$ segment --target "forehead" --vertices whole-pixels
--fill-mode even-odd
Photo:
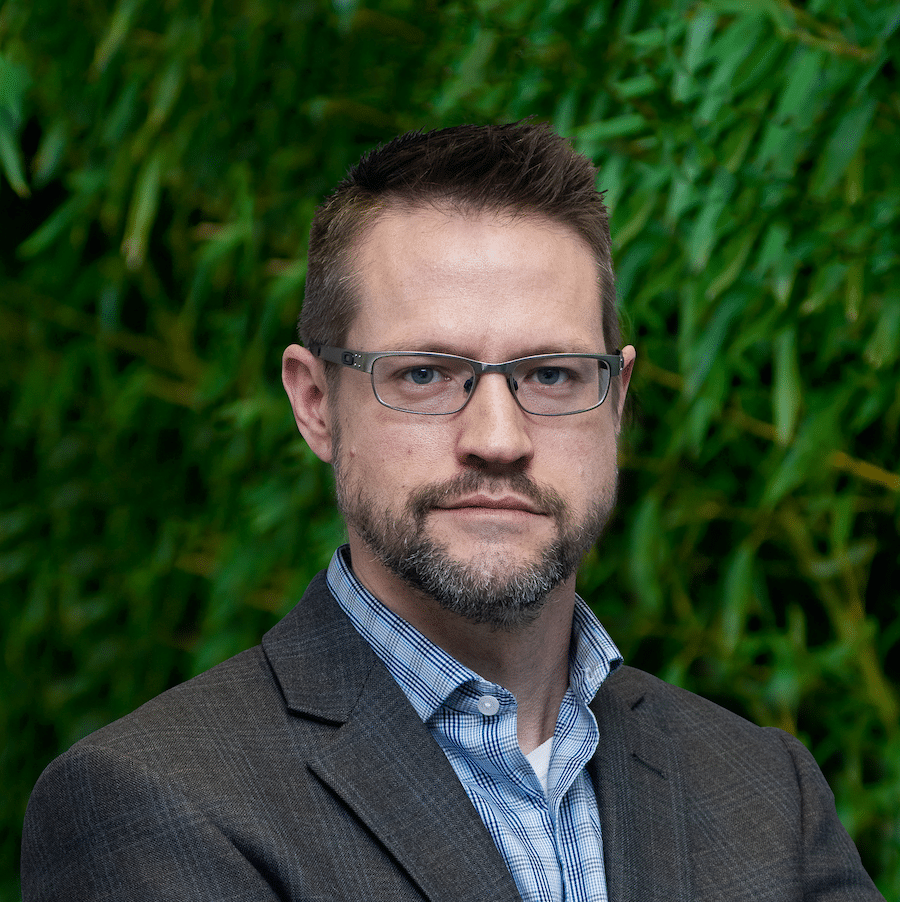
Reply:
[[[547,351],[602,351],[601,307],[596,263],[588,244],[570,227],[538,215],[503,212],[467,212],[445,207],[425,207],[412,210],[388,210],[370,227],[360,241],[355,257],[359,307],[347,341],[361,350],[421,349],[444,350],[485,360],[504,359]]]

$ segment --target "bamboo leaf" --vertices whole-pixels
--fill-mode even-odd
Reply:
[[[30,192],[25,175],[22,155],[18,139],[18,133],[23,121],[26,96],[31,85],[31,80],[27,68],[12,62],[0,53],[0,165],[11,187],[21,197],[28,197]]]
[[[768,508],[772,508],[790,492],[795,490],[803,483],[821,474],[828,461],[827,451],[839,443],[838,419],[842,412],[840,407],[834,405],[805,418],[786,454],[767,482],[761,501]]]
[[[815,96],[817,89],[821,89],[825,59],[822,51],[804,47],[798,47],[788,65],[785,74],[785,87],[779,97],[776,113],[776,117],[779,121],[792,120],[805,120],[811,105],[816,109]]]
[[[657,78],[649,72],[635,77],[616,82],[615,87],[616,92],[623,100],[628,100],[645,96],[653,93],[659,89],[659,83]]]
[[[0,111],[9,128],[13,131],[17,131],[23,123],[26,98],[28,92],[32,84],[32,80],[27,68],[10,60],[6,55],[0,53]]]
[[[896,364],[900,355],[900,294],[895,292],[883,298],[877,324],[873,334],[865,346],[864,359],[871,366],[876,369],[880,369],[890,364]]]
[[[34,180],[37,185],[42,186],[49,182],[53,176],[57,174],[63,160],[68,143],[68,138],[66,125],[63,119],[59,119],[44,133],[34,161]]]
[[[128,225],[125,237],[122,243],[122,251],[129,269],[136,270],[143,265],[150,233],[158,208],[163,166],[163,154],[161,148],[157,148],[150,154],[139,172],[132,198],[128,216]]]
[[[701,330],[693,349],[691,370],[687,375],[684,388],[686,396],[690,398],[695,396],[721,354],[724,343],[734,320],[743,306],[743,299],[739,297],[730,297],[718,305],[708,325]]]
[[[687,29],[687,38],[681,60],[681,66],[676,69],[672,84],[672,97],[677,102],[684,102],[695,90],[694,74],[704,61],[709,42],[715,28],[717,17],[713,11],[707,8],[700,8],[690,19]]]
[[[105,35],[97,47],[91,67],[92,72],[96,74],[102,73],[107,67],[111,59],[125,40],[131,30],[133,21],[143,4],[144,0],[119,0]]]
[[[762,16],[750,13],[744,5],[743,14],[736,17],[733,23],[724,30],[711,44],[708,51],[709,58],[717,61],[703,92],[704,96],[697,112],[697,119],[702,122],[712,122],[717,116],[723,105],[733,97],[735,92],[735,78],[738,71],[763,38],[765,27],[765,21]]]
[[[584,153],[594,154],[601,144],[612,139],[635,134],[645,130],[647,123],[643,116],[638,113],[628,113],[605,121],[588,124],[577,129],[574,135],[577,147]]]
[[[864,261],[857,260],[847,268],[845,307],[847,320],[854,323],[858,319],[864,295]]]
[[[705,295],[708,300],[713,301],[730,288],[744,271],[746,262],[756,241],[757,233],[756,229],[751,229],[745,234],[740,234],[736,236],[726,245],[717,261],[719,270],[706,290]]]
[[[746,620],[750,610],[753,596],[752,589],[754,570],[755,549],[746,542],[737,548],[727,566],[725,575],[723,596],[721,644],[723,653],[729,655],[734,653],[744,633]]]
[[[802,384],[798,365],[796,327],[788,327],[775,336],[773,368],[774,372],[773,401],[773,414],[777,441],[783,445],[788,445],[793,439],[802,399]]]
[[[855,104],[850,110],[841,117],[836,128],[824,148],[812,178],[810,190],[813,197],[822,198],[834,188],[849,166],[851,161],[862,145],[875,112],[877,102],[872,98]]]
[[[163,124],[167,118],[180,92],[185,76],[185,63],[183,59],[175,56],[167,65],[156,82],[149,117],[149,123],[155,128]]]
[[[63,234],[71,228],[83,211],[89,201],[88,197],[78,194],[69,199],[55,210],[52,215],[42,223],[40,227],[18,246],[17,255],[21,258],[26,259],[35,257],[46,251],[60,240]]]
[[[705,267],[719,238],[718,223],[730,199],[736,183],[735,177],[725,169],[719,169],[715,174],[712,182],[706,194],[706,201],[695,220],[687,242],[689,263],[694,271],[698,271]]]
[[[0,164],[6,177],[14,191],[22,198],[30,196],[30,190],[26,182],[21,152],[16,136],[10,124],[9,117],[0,110]]]

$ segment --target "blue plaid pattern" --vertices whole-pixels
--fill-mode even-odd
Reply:
[[[355,577],[349,565],[347,545],[334,553],[327,575],[329,588],[362,636],[369,642],[442,748],[504,858],[525,902],[607,902],[601,832],[595,793],[585,766],[595,751],[599,736],[596,721],[588,706],[606,676],[623,661],[609,635],[580,598],[576,602],[570,658],[570,686],[562,702],[554,735],[546,794],[517,742],[515,697],[500,686],[481,679],[377,600]]]

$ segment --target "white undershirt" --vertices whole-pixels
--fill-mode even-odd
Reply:
[[[532,767],[541,784],[546,795],[548,787],[548,779],[553,737],[552,737],[526,755],[526,758]]]

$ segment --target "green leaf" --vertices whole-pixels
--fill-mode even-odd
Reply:
[[[655,576],[659,562],[659,546],[663,532],[660,520],[660,510],[658,500],[648,495],[639,505],[632,523],[628,561],[629,574],[642,611],[648,613],[661,609],[663,602],[660,585]]]
[[[649,72],[642,75],[630,78],[614,83],[614,88],[619,97],[625,100],[646,96],[651,94],[659,89],[659,80]]]
[[[634,200],[637,204],[632,206],[632,214],[627,221],[617,226],[613,246],[617,253],[624,249],[632,240],[638,236],[645,227],[657,206],[658,195],[651,185],[644,190],[635,195]]]
[[[880,369],[890,364],[896,364],[900,356],[900,293],[893,292],[882,299],[876,327],[864,350],[863,355],[866,363],[876,369]]]
[[[35,257],[44,252],[59,241],[64,233],[71,228],[83,211],[89,199],[83,195],[76,194],[61,205],[17,248],[17,255],[23,259]]]
[[[711,254],[719,239],[719,220],[726,208],[737,183],[735,177],[725,169],[718,169],[714,176],[713,180],[706,193],[706,199],[695,220],[687,241],[689,263],[695,272],[704,268],[708,262]]]
[[[702,7],[690,18],[687,28],[687,39],[681,61],[681,66],[676,69],[672,84],[672,97],[677,102],[683,102],[696,91],[694,74],[705,60],[707,48],[716,24],[717,16],[713,11]]]
[[[37,185],[43,186],[58,172],[63,160],[68,143],[67,127],[64,120],[60,118],[46,131],[42,137],[34,162],[34,180]]]
[[[149,122],[154,128],[159,126],[167,119],[181,89],[185,76],[185,61],[179,57],[174,57],[160,75],[155,84],[153,99],[150,109]]]
[[[661,28],[648,29],[649,30],[626,35],[625,39],[627,43],[637,50],[642,51],[654,50],[665,45],[666,39],[665,31]]]
[[[773,393],[773,414],[777,441],[783,445],[788,445],[793,438],[802,400],[802,384],[798,364],[796,327],[792,326],[784,329],[775,336],[773,343],[774,354],[773,365],[774,378]]]
[[[864,277],[865,261],[857,259],[848,267],[847,272],[845,303],[846,316],[849,322],[856,322],[859,316],[864,296]]]
[[[26,97],[32,85],[32,80],[28,70],[24,65],[15,63],[2,53],[0,53],[0,112],[11,130],[15,131],[19,129],[23,123]]]
[[[754,227],[743,234],[739,233],[727,243],[716,261],[718,271],[704,294],[708,300],[714,300],[731,287],[744,271],[746,262],[756,241],[757,231]]]
[[[113,107],[105,116],[102,129],[102,139],[105,144],[112,146],[118,145],[123,139],[124,135],[136,116],[140,102],[141,82],[138,78],[134,77],[123,86]]]
[[[762,38],[765,30],[765,19],[757,14],[749,13],[737,17],[711,44],[708,51],[708,57],[717,61],[704,88],[702,100],[696,114],[696,120],[703,122],[712,122],[718,115],[723,105],[733,97],[735,90],[735,75]]]
[[[754,575],[755,549],[745,541],[736,550],[728,563],[725,574],[721,616],[722,620],[721,639],[722,652],[728,656],[734,653],[744,633],[746,620],[750,610],[753,596],[752,588]]]
[[[798,47],[786,67],[784,76],[785,86],[779,97],[776,112],[777,121],[794,120],[804,120],[811,105],[817,107],[814,99],[817,89],[821,88],[825,58],[823,52],[807,47]]]
[[[24,118],[26,96],[32,84],[30,75],[26,67],[13,62],[0,53],[0,165],[14,191],[21,197],[27,197],[31,194],[26,180],[22,156],[18,139],[18,133]]]
[[[789,493],[796,490],[805,483],[821,476],[828,466],[828,453],[839,444],[838,420],[842,413],[841,405],[833,404],[805,418],[787,452],[767,482],[761,501],[764,507],[771,509]]]
[[[122,244],[122,249],[128,268],[132,270],[138,269],[143,265],[150,233],[158,208],[163,166],[163,151],[157,147],[147,158],[138,175],[128,216],[128,228]]]
[[[11,125],[11,118],[4,111],[0,111],[0,164],[7,179],[15,192],[22,198],[30,196],[30,190],[26,182],[22,157],[16,134]]]
[[[120,0],[110,21],[106,33],[96,49],[91,69],[96,73],[102,73],[107,67],[111,59],[121,46],[131,30],[133,22],[145,0]]]
[[[862,145],[878,104],[874,97],[857,103],[841,117],[835,130],[823,149],[810,183],[810,192],[814,198],[824,198],[834,187],[846,171],[857,152]]]
[[[725,340],[734,321],[744,304],[743,297],[729,297],[718,305],[709,323],[701,332],[692,350],[692,365],[686,379],[684,390],[687,397],[691,398],[695,396],[721,354]]]
[[[593,155],[600,144],[609,140],[641,132],[646,128],[647,122],[641,114],[634,112],[611,118],[601,122],[595,122],[581,127],[575,131],[574,136],[578,149],[583,153]]]

